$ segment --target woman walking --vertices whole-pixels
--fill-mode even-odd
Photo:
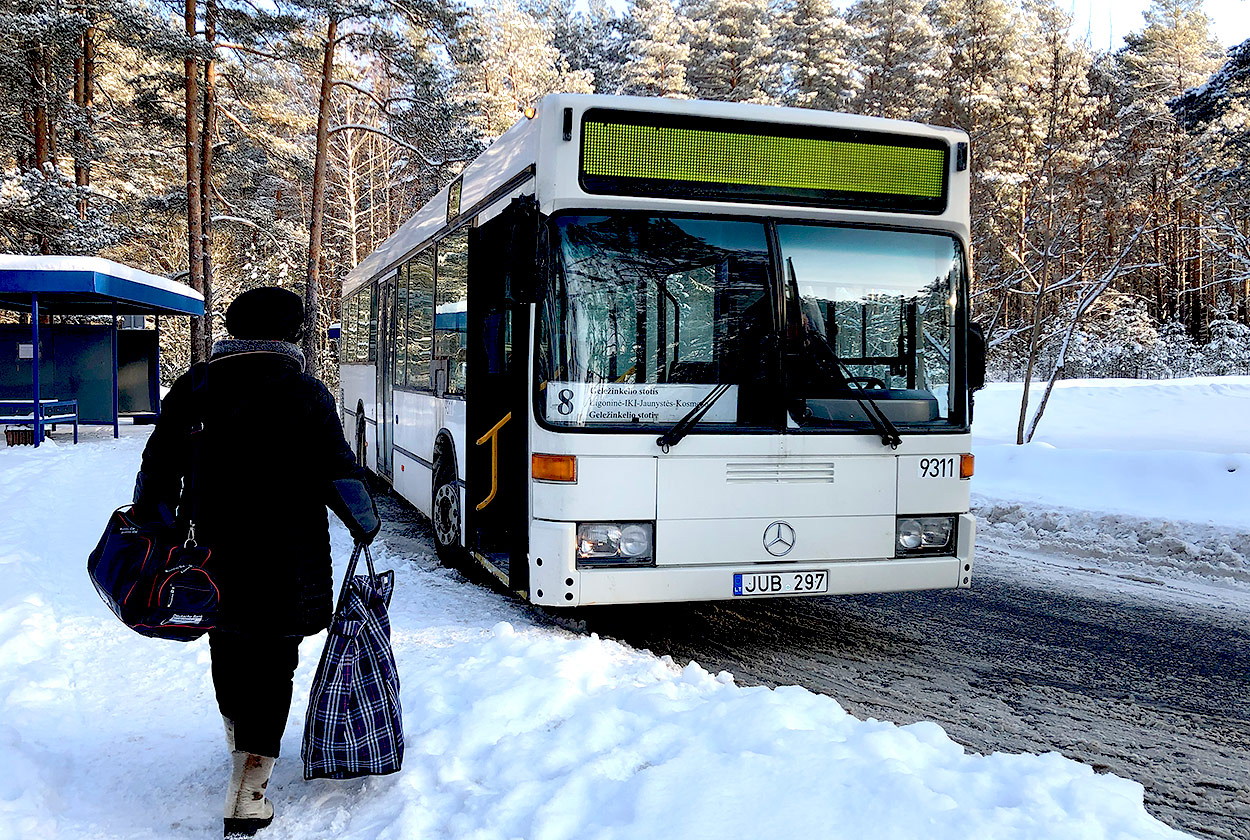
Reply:
[[[186,521],[190,511],[178,508],[183,481],[189,470],[192,434],[203,434],[194,485],[196,498],[195,538],[211,550],[210,567],[220,589],[221,607],[217,628],[209,634],[212,677],[233,763],[224,810],[224,836],[250,837],[273,821],[273,806],[265,795],[289,711],[300,640],[327,628],[333,609],[333,585],[326,505],[332,506],[358,540],[370,541],[377,532],[376,519],[361,526],[333,492],[334,480],[366,478],[345,440],[333,400],[323,383],[306,371],[298,345],[305,314],[300,296],[279,288],[259,288],[240,294],[226,312],[226,328],[234,338],[214,343],[203,398],[193,392],[190,373],[177,379],[163,402],[161,415],[145,448],[135,490],[135,514],[150,520]]]

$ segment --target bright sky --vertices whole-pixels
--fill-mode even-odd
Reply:
[[[1122,36],[1144,27],[1143,12],[1149,8],[1151,0],[1059,0],[1074,16],[1073,35],[1080,38],[1088,28],[1091,46],[1101,49],[1118,49],[1123,45]],[[1211,32],[1226,47],[1232,47],[1250,37],[1250,0],[1205,0],[1204,9],[1213,22]]]
[[[1144,27],[1143,13],[1150,7],[1150,0],[1059,0],[1060,4],[1069,10],[1074,17],[1073,37],[1080,39],[1088,29],[1091,44],[1094,48],[1115,50],[1123,46],[1123,36]],[[1250,0],[1205,0],[1204,7],[1207,14],[1212,20],[1211,33],[1226,47],[1235,46],[1250,37]],[[619,12],[626,8],[628,0],[608,0],[609,6]],[[834,6],[844,9],[851,4],[851,0],[834,0]],[[576,0],[575,7],[584,10],[587,0]]]

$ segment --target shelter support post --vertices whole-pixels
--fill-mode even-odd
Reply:
[[[154,390],[152,398],[155,409],[156,417],[160,416],[161,408],[160,379],[160,314],[154,314],[155,344],[155,356],[156,378],[154,385]]]
[[[34,414],[34,447],[40,446],[43,436],[42,417],[40,399],[40,383],[39,310],[37,293],[32,293],[31,310],[32,336],[32,407]]]
[[[112,376],[112,410],[114,435],[115,439],[119,437],[119,405],[118,382],[118,337],[117,308],[115,300],[111,305],[111,328]]]

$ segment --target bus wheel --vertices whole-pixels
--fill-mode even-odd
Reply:
[[[461,551],[460,540],[462,515],[459,494],[452,471],[439,464],[433,498],[432,519],[437,554],[443,562],[452,562],[460,559]]]

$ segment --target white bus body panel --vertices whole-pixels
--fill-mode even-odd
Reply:
[[[435,437],[441,425],[442,410],[439,403],[443,402],[432,394],[397,390],[393,399],[396,418],[394,431],[395,465],[393,471],[393,485],[396,490],[425,515],[429,517],[432,507],[432,460]]]

